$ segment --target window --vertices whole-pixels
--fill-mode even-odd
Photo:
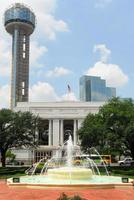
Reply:
[[[24,42],[26,42],[26,36],[24,34],[23,41]]]
[[[25,52],[23,52],[23,53],[23,57],[25,60],[26,56]]]
[[[22,88],[26,87],[25,86],[25,82],[23,80],[22,84]]]
[[[25,89],[23,87],[22,91],[22,95],[25,95]]]
[[[26,45],[27,44],[23,43],[23,51],[27,50],[26,49]]]

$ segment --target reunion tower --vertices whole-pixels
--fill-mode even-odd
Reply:
[[[11,86],[11,109],[12,109],[16,106],[17,102],[26,102],[28,101],[28,97],[29,81],[29,50],[30,36],[33,32],[35,28],[35,16],[33,12],[27,7],[24,5],[19,3],[15,3],[14,5],[5,11],[4,18],[4,24],[6,31],[12,35],[12,65]]]

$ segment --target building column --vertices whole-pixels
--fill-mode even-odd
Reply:
[[[78,131],[80,129],[83,121],[82,119],[78,119]],[[80,141],[79,136],[77,140],[78,144],[79,146],[81,142]]]
[[[52,144],[52,120],[49,120],[49,146],[53,145]]]
[[[60,129],[60,144],[63,145],[63,137],[64,139],[63,130],[63,120],[61,118]]]
[[[76,120],[74,120],[74,128],[73,133],[74,141],[74,145],[77,145],[77,139],[76,130],[77,132],[76,124]]]
[[[78,128],[79,130],[81,126],[83,121],[82,119],[78,119]]]
[[[53,122],[53,145],[55,146],[59,146],[59,141],[60,143],[59,139],[60,137],[59,136],[60,132],[59,127],[59,119],[54,119]]]

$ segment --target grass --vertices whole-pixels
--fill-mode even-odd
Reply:
[[[25,169],[26,171],[27,167],[3,167],[5,168],[0,167],[0,179],[6,179],[12,177],[21,176],[25,175]]]
[[[24,176],[25,174],[25,169],[26,171],[27,167],[6,167],[4,168],[0,167],[0,179],[6,179],[12,177]],[[110,175],[114,176],[118,176],[132,178],[134,179],[134,167],[129,167],[115,166],[117,167],[111,166],[113,167],[108,167],[108,171],[110,172]],[[104,167],[100,167],[99,169],[101,173],[102,174],[106,174],[105,171]]]
[[[134,179],[134,167],[132,166],[133,167],[129,166],[113,166],[111,167],[107,167],[107,168],[110,173],[110,175],[115,176],[127,177],[132,178]],[[100,171],[103,175],[105,172],[104,166],[103,168],[102,168],[103,167],[99,168]]]

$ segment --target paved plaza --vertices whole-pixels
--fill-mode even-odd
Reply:
[[[61,189],[37,189],[23,188],[19,188],[9,187],[7,186],[5,181],[0,181],[0,200],[56,200],[60,195],[63,192],[68,195],[70,196],[79,195],[84,198],[88,200],[134,200],[134,188],[122,189],[102,189],[94,190],[96,189],[88,190],[66,190],[62,191]]]

